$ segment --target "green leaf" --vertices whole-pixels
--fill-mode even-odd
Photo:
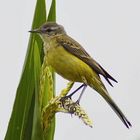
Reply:
[[[52,2],[51,7],[49,12],[47,21],[56,21],[56,0],[52,0]]]
[[[39,140],[43,139],[43,133],[41,125],[41,112],[39,104],[39,89],[40,73],[41,65],[40,54],[38,46],[36,41],[35,40],[34,51],[34,69],[35,85],[35,101],[34,110],[33,121],[32,136],[32,140],[37,140],[41,139]]]
[[[39,96],[38,98],[39,92],[40,68],[43,61],[43,54],[42,41],[38,35],[35,35],[31,34],[29,40],[29,42],[25,60],[21,77],[20,82],[17,89],[16,96],[14,104],[12,113],[5,138],[5,140],[43,140],[43,137],[47,140],[53,140],[55,128],[55,119],[54,119],[48,132],[44,137],[43,135],[43,134],[41,126],[41,110],[39,110]],[[46,21],[46,9],[45,0],[37,0],[34,17],[33,21],[32,26],[33,29],[37,28],[41,25]],[[52,0],[52,2],[48,18],[49,21],[55,21],[56,19],[56,11],[55,0]],[[54,94],[54,88],[52,93],[52,95],[48,95],[51,96],[55,95]],[[53,76],[53,80],[54,78],[54,72],[51,71]],[[48,91],[46,89],[46,95]],[[53,82],[53,87],[54,87],[54,83]],[[48,98],[47,95],[46,98]]]
[[[11,117],[9,123],[7,131],[5,138],[5,140],[30,140],[32,135],[33,117],[35,102],[35,87],[34,68],[34,54],[33,50],[34,46],[34,40],[38,41],[37,42],[38,47],[41,53],[42,47],[42,43],[41,39],[37,36],[35,35],[31,35],[29,41],[28,48],[25,60],[22,74],[21,79],[19,85],[17,89],[16,96],[15,100]],[[35,10],[34,18],[32,26],[32,28],[40,27],[39,26],[46,21],[46,13],[45,0],[37,0],[37,2]]]
[[[48,16],[47,21],[56,21],[56,0],[52,0],[51,6]],[[51,123],[51,125],[47,133],[48,134],[44,134],[44,139],[49,140],[53,140],[54,139],[55,127],[55,117],[54,117]],[[49,99],[54,96],[55,96],[55,76],[54,72],[50,69],[50,70],[52,73],[53,81],[53,83],[52,87],[53,85],[53,90],[51,94],[49,95],[47,95],[48,92],[49,94],[49,91],[47,89],[48,89],[50,88],[46,88],[46,95],[45,97],[44,95],[44,102],[45,100],[47,105],[48,103],[48,99],[46,98],[50,98]],[[48,81],[46,81],[47,85],[46,87],[47,87],[51,86]],[[45,106],[45,103],[44,104]]]

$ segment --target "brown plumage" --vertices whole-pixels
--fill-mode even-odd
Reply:
[[[108,73],[106,70],[104,70],[102,66],[98,63],[91,57],[90,56],[80,44],[68,36],[64,36],[63,39],[58,37],[57,40],[64,48],[65,49],[69,52],[77,57],[87,64],[99,75],[99,74],[103,76],[111,86],[113,86],[111,82],[108,80],[111,80],[115,82],[117,82],[117,80],[116,80],[109,74]]]
[[[108,93],[108,92],[103,83],[99,75],[101,75],[106,79],[108,83],[112,86],[112,82],[111,84],[110,80],[117,82],[114,78],[103,69],[101,65],[94,60],[85,50],[80,44],[73,39],[67,35],[63,27],[54,22],[48,22],[44,24],[38,29],[31,31],[33,33],[39,33],[44,42],[44,50],[45,54],[47,57],[47,61],[50,66],[60,75],[66,79],[70,81],[76,82],[80,82],[85,84],[88,85],[99,93],[107,102],[115,112],[127,128],[131,127],[131,124],[128,120],[123,113],[112,99]]]

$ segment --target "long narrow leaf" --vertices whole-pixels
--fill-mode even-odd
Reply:
[[[55,118],[52,122],[49,130],[48,133],[43,136],[42,129],[41,124],[41,113],[39,109],[39,93],[39,86],[40,70],[41,64],[43,60],[43,53],[42,42],[39,36],[35,35],[31,35],[29,41],[28,48],[25,60],[22,74],[20,82],[17,91],[13,109],[12,113],[7,132],[5,138],[5,140],[39,140],[43,140],[43,137],[47,140],[53,140],[55,128]],[[40,26],[40,25],[46,21],[46,11],[45,0],[37,0],[33,22],[32,27],[34,29]],[[52,0],[52,2],[50,10],[48,17],[48,21],[55,21],[56,19],[56,4],[55,0]],[[47,104],[48,100],[49,98],[54,96],[54,87],[52,93],[48,92],[48,91],[47,87],[52,85],[46,85],[46,90],[44,94],[48,96],[44,96],[44,101],[47,101],[45,104]],[[51,70],[53,77],[54,80],[54,72],[52,71]],[[46,78],[46,82],[50,83],[48,82]],[[54,86],[54,81],[53,83],[53,88]]]
[[[34,72],[35,76],[34,74],[35,80],[35,101],[34,108],[33,123],[32,134],[32,138],[30,139],[35,140],[43,140],[43,133],[41,125],[41,111],[39,105],[39,89],[40,71],[41,65],[40,54],[38,46],[36,41],[34,41],[34,45],[35,43],[34,48]]]
[[[52,0],[52,2],[50,10],[48,15],[48,19],[46,20],[51,21],[56,21],[56,0]]]
[[[54,72],[50,69],[50,70],[52,74],[53,79],[53,83],[52,83],[53,85],[49,85],[49,81],[46,81],[46,89],[44,98],[43,102],[44,106],[48,104],[48,99],[50,99],[55,96],[55,76]],[[44,134],[44,139],[48,140],[52,140],[54,139],[55,127],[55,117],[54,117],[51,123],[51,125],[47,133],[48,134]],[[54,0],[52,0],[51,6],[48,16],[47,21],[56,21],[56,1]],[[51,93],[47,90],[51,88],[48,87],[52,86],[53,87],[53,91],[50,91],[53,93]],[[47,94],[49,93],[51,94]]]
[[[6,132],[5,140],[30,140],[31,138],[32,133],[31,132],[32,128],[33,118],[35,96],[34,92],[35,88],[34,70],[33,61],[34,63],[33,50],[33,46],[34,48],[33,42],[34,38],[37,42],[38,46],[41,51],[42,47],[42,43],[41,39],[37,36],[32,36],[31,34],[28,46],[28,48],[25,61],[21,78],[19,85],[17,89],[16,96],[14,104],[12,113],[8,127],[7,134]],[[32,28],[38,27],[43,23],[46,21],[46,13],[45,0],[37,0],[37,2],[35,10],[34,18],[32,26]]]

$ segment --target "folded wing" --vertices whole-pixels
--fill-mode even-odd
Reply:
[[[99,75],[99,74],[103,76],[110,85],[113,86],[111,82],[109,81],[111,80],[115,82],[116,82],[118,81],[114,79],[104,68],[91,57],[90,56],[80,44],[68,36],[63,36],[63,38],[61,37],[57,37],[57,40],[61,46],[63,46],[65,50],[66,50],[70,53],[74,55],[90,66],[95,72]]]

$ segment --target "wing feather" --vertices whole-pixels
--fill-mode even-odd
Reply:
[[[70,53],[74,55],[83,61],[88,65],[99,75],[99,74],[103,76],[111,86],[113,86],[112,83],[108,80],[112,80],[112,81],[116,82],[118,81],[114,79],[106,70],[91,57],[90,56],[81,45],[70,37],[68,36],[64,36],[62,37],[57,37],[57,40],[60,45],[61,43],[61,47],[62,45],[66,51],[67,50]]]

